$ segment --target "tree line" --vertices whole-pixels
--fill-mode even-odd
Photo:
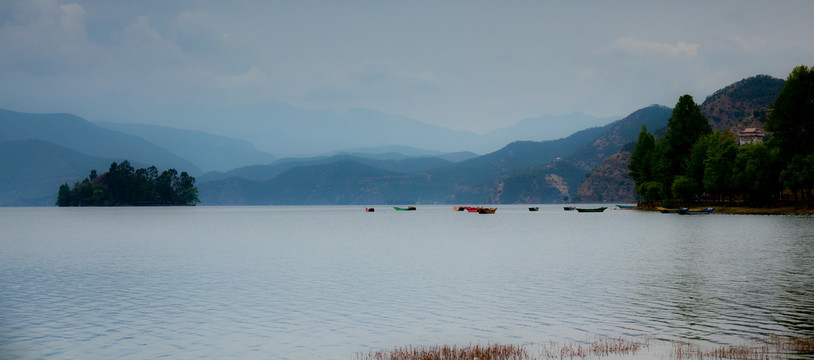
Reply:
[[[814,203],[814,104],[814,67],[798,66],[792,71],[772,106],[766,124],[766,129],[770,134],[764,142],[739,146],[732,134],[724,131],[712,132],[710,125],[690,95],[680,96],[669,120],[666,135],[658,139],[643,126],[636,143],[629,166],[629,175],[635,182],[635,191],[641,203],[651,206],[660,205],[666,207],[704,202],[735,203],[762,207],[771,205],[782,199],[784,191],[797,205]]]
[[[80,182],[76,182],[72,188],[66,183],[60,186],[56,202],[56,206],[141,206],[174,205],[194,205],[200,201],[198,197],[198,190],[194,185],[196,180],[186,172],[179,173],[174,169],[165,170],[159,174],[158,170],[154,165],[147,168],[134,169],[127,160],[120,163],[113,162],[107,172],[97,176],[97,170],[91,170],[90,175]]]

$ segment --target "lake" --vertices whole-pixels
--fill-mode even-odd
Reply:
[[[537,213],[519,205],[500,205],[496,214],[484,215],[452,211],[452,206],[418,206],[418,211],[394,211],[391,206],[376,206],[376,212],[366,213],[363,206],[71,208],[0,208],[0,357],[20,359],[139,359],[164,357],[175,359],[352,359],[360,353],[408,345],[493,343],[529,345],[544,342],[586,342],[598,337],[651,337],[660,341],[689,341],[705,346],[738,344],[769,335],[814,336],[814,218],[805,216],[683,215],[609,209],[602,213],[565,212],[561,206],[543,205]]]

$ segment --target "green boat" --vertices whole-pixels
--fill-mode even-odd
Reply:
[[[598,208],[577,208],[575,209],[579,212],[602,212],[608,208],[606,207],[600,207]]]
[[[398,211],[412,211],[416,210],[416,207],[414,206],[400,207],[394,206],[394,209]]]

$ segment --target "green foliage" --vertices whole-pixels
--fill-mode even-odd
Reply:
[[[723,132],[712,133],[710,126],[688,94],[680,98],[669,121],[666,135],[653,145],[653,137],[643,129],[635,148],[629,167],[631,177],[636,180],[636,190],[642,201],[650,203],[661,200],[662,206],[669,207],[675,200],[688,205],[704,193],[716,201],[732,201],[742,199],[749,204],[767,206],[780,198],[784,187],[790,189],[796,197],[810,203],[814,200],[814,101],[814,68],[799,66],[793,70],[776,99],[767,121],[767,129],[773,135],[766,143],[749,145],[739,148],[731,134]],[[783,83],[768,76],[757,76],[722,90],[712,96],[717,97],[728,92],[733,99],[747,101],[757,98],[761,101]],[[764,118],[764,113],[752,113],[755,117]]]
[[[677,199],[682,203],[688,205],[692,203],[694,197],[698,192],[698,187],[696,182],[687,176],[682,175],[675,178],[672,187],[672,192]]]
[[[61,206],[128,206],[151,205],[194,205],[199,202],[197,189],[194,185],[196,179],[184,172],[179,175],[175,169],[170,169],[159,174],[157,169],[153,166],[146,169],[135,170],[126,159],[120,164],[113,162],[107,172],[98,176],[95,169],[91,171],[90,175],[81,182],[75,183],[72,190],[67,184],[60,185],[56,205]]]
[[[713,132],[707,120],[701,112],[698,106],[690,95],[683,95],[679,99],[668,122],[668,126],[667,135],[659,142],[664,142],[662,163],[663,162],[664,179],[663,180],[669,189],[672,182],[675,177],[686,173],[686,166],[693,146],[698,139],[702,136]]]
[[[814,154],[805,155],[797,154],[792,159],[785,169],[781,172],[780,177],[783,185],[791,189],[795,195],[801,197],[804,201],[809,202],[813,200],[811,192],[814,187]]]
[[[767,123],[767,130],[773,133],[773,139],[781,151],[781,156],[788,161],[798,154],[806,155],[814,153],[814,68],[809,68],[805,66],[798,66],[790,74],[783,88],[775,101]]]
[[[628,175],[635,181],[637,186],[642,183],[653,180],[653,166],[655,146],[655,139],[653,135],[648,132],[646,126],[642,124],[642,129],[639,135],[634,149],[631,156],[631,161],[628,167],[631,170]]]
[[[717,132],[704,137],[708,144],[707,158],[704,161],[704,176],[703,180],[704,188],[707,193],[720,196],[727,195],[731,200],[734,188],[732,181],[733,173],[733,164],[738,152],[738,147],[731,135],[721,132]]]
[[[780,196],[783,186],[778,175],[783,169],[783,164],[780,160],[777,149],[762,143],[760,144],[750,144],[741,148],[735,160],[734,167],[733,182],[736,192],[743,194],[747,203],[759,206],[767,206],[773,201],[777,200]]]
[[[649,182],[645,182],[639,185],[636,190],[637,193],[643,202],[651,205],[658,201],[663,200],[664,190],[664,186],[661,182],[651,181]]]

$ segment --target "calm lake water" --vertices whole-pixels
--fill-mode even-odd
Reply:
[[[814,218],[792,216],[678,215],[610,209],[598,214],[567,212],[560,206],[542,206],[539,212],[529,212],[526,206],[500,206],[494,216],[452,211],[452,206],[419,206],[416,212],[396,212],[389,206],[378,206],[375,213],[365,213],[362,206],[307,206],[299,207],[65,208],[0,208],[0,359],[140,359],[165,357],[175,359],[352,359],[359,353],[408,345],[491,343],[589,342],[597,337],[648,337],[668,341],[691,341],[708,346],[739,344],[768,335],[814,336]]]

